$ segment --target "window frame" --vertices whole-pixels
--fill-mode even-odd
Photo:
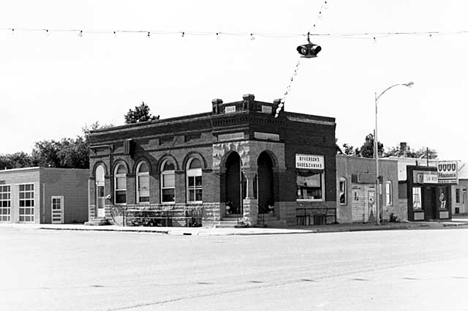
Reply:
[[[11,185],[7,184],[3,185],[0,185],[0,222],[11,222]]]
[[[455,202],[456,204],[460,204],[461,200],[460,199],[461,189],[459,188],[455,188]]]
[[[347,179],[344,177],[340,177],[339,180],[339,189],[338,187],[339,193],[339,201],[340,205],[347,205],[348,203],[348,196],[347,189],[348,191]],[[344,196],[344,202],[341,202],[341,196],[342,192]],[[343,188],[342,190],[342,186],[343,184]]]
[[[174,160],[170,159],[165,159],[162,164],[161,167],[160,180],[161,204],[174,204],[176,200],[175,169],[176,168]],[[175,185],[166,187],[164,181],[165,181],[164,177],[169,175],[173,175],[174,184]],[[164,200],[165,194],[164,195],[165,190],[170,190],[172,189],[173,191],[173,200],[171,201],[166,201]],[[174,168],[174,170],[165,170],[165,166],[168,164],[172,164]]]
[[[136,172],[136,202],[139,204],[150,204],[150,169],[149,164],[145,161],[140,161],[137,166]],[[148,190],[147,188],[148,195],[143,197],[148,199],[146,200],[148,201],[141,201],[142,196],[141,195],[142,190],[140,186],[141,182],[141,178],[147,178],[147,184]],[[146,172],[141,172],[141,167],[146,164],[147,170]]]
[[[187,162],[186,171],[186,196],[187,203],[195,204],[203,202],[203,181],[202,162],[199,158],[193,157]],[[198,160],[200,166],[196,168],[190,168],[194,160]],[[200,179],[200,185],[197,184],[197,177],[201,178]],[[198,191],[201,196],[201,200],[197,200],[198,196]],[[190,186],[190,181],[193,177],[193,186]],[[193,192],[193,200],[191,200],[191,192]]]
[[[18,203],[19,211],[18,209],[19,218],[19,222],[24,223],[29,223],[35,221],[35,187],[34,183],[25,183],[18,185]],[[31,189],[22,189],[22,187],[26,187],[31,185]]]
[[[296,169],[296,181],[297,197],[296,201],[301,202],[324,202],[325,200],[325,172],[323,171],[315,171]],[[300,171],[307,172],[309,172],[314,175],[319,174],[320,190],[321,194],[319,199],[311,198],[301,198],[302,194],[300,191],[303,189],[298,185],[297,181],[299,174]],[[315,187],[302,187],[305,188],[317,188]]]
[[[422,188],[420,187],[413,187],[412,190],[412,206],[413,210],[421,211],[423,210],[422,201]],[[418,202],[419,202],[419,206],[416,206],[415,208],[415,203]],[[416,202],[415,199],[418,195],[418,199]],[[416,193],[417,192],[419,193]]]
[[[387,180],[385,184],[386,206],[393,206],[393,183],[391,180]]]
[[[114,173],[114,204],[119,205],[126,205],[127,203],[127,178],[128,170],[126,165],[122,161],[115,166]],[[118,192],[123,192],[125,195],[125,202],[118,202]],[[123,185],[126,187],[122,188],[118,188],[119,184],[118,180],[120,180],[121,179],[125,180],[124,181]],[[123,169],[124,167],[125,173],[118,173],[119,169],[122,165]]]

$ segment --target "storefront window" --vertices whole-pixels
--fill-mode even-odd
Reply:
[[[422,209],[421,198],[421,188],[419,187],[413,187],[413,210],[418,210]]]
[[[296,180],[297,186],[297,195],[298,199],[307,200],[323,200],[323,173],[318,173],[303,171],[298,171]]]
[[[296,169],[297,175],[296,174],[297,200],[320,201],[324,201],[324,156],[318,155],[296,154]]]

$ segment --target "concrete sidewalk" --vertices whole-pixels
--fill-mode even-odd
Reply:
[[[241,228],[223,228],[201,227],[123,227],[114,225],[96,226],[77,224],[78,225],[60,224],[0,224],[0,228],[5,227],[24,229],[49,230],[69,230],[92,231],[138,232],[166,234],[171,235],[187,235],[210,236],[243,235],[261,235],[284,234],[301,234],[320,233],[343,232],[371,231],[382,230],[406,230],[429,229],[464,228],[468,228],[468,218],[456,218],[450,221],[413,222],[391,223],[383,223],[379,225],[372,223],[337,224],[316,226],[281,228],[257,228],[253,227]]]

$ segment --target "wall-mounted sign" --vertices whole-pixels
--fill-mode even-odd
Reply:
[[[436,184],[440,181],[438,181],[438,176],[437,172],[427,171],[414,171],[414,177],[413,181],[414,183],[425,184]]]
[[[456,161],[439,161],[437,164],[437,170],[439,183],[449,183],[458,184],[458,162]]]
[[[301,169],[309,169],[320,170],[324,170],[324,156],[318,155],[296,154],[296,168]]]
[[[226,105],[225,110],[224,112],[227,114],[228,113],[232,113],[236,112],[236,106],[227,106]]]

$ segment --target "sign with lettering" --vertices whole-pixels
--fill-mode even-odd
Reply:
[[[439,161],[437,164],[437,170],[439,183],[449,183],[458,184],[458,162],[456,161]]]
[[[309,169],[320,170],[324,170],[324,156],[320,155],[319,155],[318,155],[296,154],[296,168],[301,169]]]
[[[236,111],[236,106],[226,106],[225,108],[225,112],[226,114],[231,113],[237,112]]]
[[[438,182],[438,176],[437,172],[427,171],[414,171],[414,177],[413,181],[414,183],[425,184],[437,184]]]

